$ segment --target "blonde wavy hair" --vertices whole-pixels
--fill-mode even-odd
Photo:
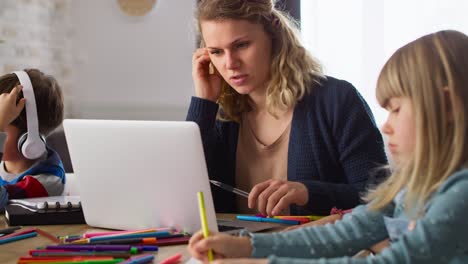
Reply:
[[[399,165],[388,179],[376,188],[370,191],[365,198],[371,210],[378,210],[383,208],[391,202],[400,190],[407,188],[404,202],[406,213],[413,218],[421,217],[424,213],[424,207],[433,192],[437,190],[447,179],[454,172],[467,165],[468,153],[467,145],[468,103],[463,102],[468,96],[468,75],[466,71],[468,67],[468,37],[459,31],[446,30],[424,36],[402,47],[394,53],[384,66],[378,79],[376,95],[381,106],[386,107],[390,98],[395,97],[405,97],[411,99],[416,125],[416,142],[412,160]]]
[[[203,21],[222,20],[226,19],[245,20],[255,24],[261,24],[272,40],[272,61],[270,71],[270,82],[268,82],[266,103],[269,113],[275,116],[278,110],[283,111],[291,108],[313,87],[314,83],[319,83],[324,76],[320,65],[305,49],[300,42],[298,35],[297,25],[288,15],[275,8],[275,1],[269,0],[201,0],[198,4],[195,15],[199,32],[201,33],[200,23]],[[251,110],[248,100],[248,96],[239,94],[223,80],[221,94],[218,100],[220,111],[218,117],[224,120],[232,120],[240,122],[242,113]],[[200,47],[204,46],[202,37]]]

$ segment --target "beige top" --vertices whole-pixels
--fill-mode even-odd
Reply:
[[[237,188],[250,192],[254,185],[270,179],[276,179],[287,180],[287,164],[289,139],[291,122],[275,142],[267,146],[259,141],[246,118],[242,118],[240,125],[236,157],[236,176],[235,180]],[[240,213],[247,214],[255,214],[259,212],[255,209],[248,209],[248,201],[245,197],[237,196],[237,205]]]

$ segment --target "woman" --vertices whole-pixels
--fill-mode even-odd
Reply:
[[[227,263],[274,264],[283,263],[306,264],[319,263],[374,263],[468,263],[468,230],[465,225],[468,214],[468,162],[468,121],[468,77],[464,71],[468,66],[468,36],[458,31],[444,30],[418,38],[397,50],[385,64],[378,78],[376,94],[379,102],[389,113],[382,130],[388,137],[389,147],[394,163],[392,175],[385,181],[366,195],[367,205],[359,206],[334,224],[303,228],[288,232],[265,234],[253,234],[249,237],[235,237],[220,233],[212,233],[204,240],[201,232],[193,234],[188,249],[194,258],[206,260],[207,250],[211,249],[216,258],[239,258],[254,257],[259,259],[230,259],[211,262],[216,264]],[[377,255],[364,258],[349,258],[355,253],[383,239],[390,239],[390,246]]]
[[[272,215],[285,214],[328,214],[332,207],[351,208],[360,203],[359,193],[364,191],[369,183],[376,183],[384,176],[374,170],[387,163],[382,138],[374,122],[372,114],[364,100],[350,83],[322,75],[320,65],[306,51],[298,40],[297,31],[285,15],[275,8],[271,0],[246,1],[240,0],[201,0],[197,7],[196,15],[201,36],[201,47],[193,55],[193,78],[195,86],[195,94],[190,105],[187,120],[196,122],[200,126],[210,178],[251,192],[247,201],[243,198],[219,189],[213,189],[217,212],[230,212],[253,213],[253,208],[264,214]]]

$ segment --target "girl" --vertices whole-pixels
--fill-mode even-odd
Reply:
[[[382,69],[377,84],[377,97],[381,105],[390,111],[389,116],[382,130],[388,137],[390,151],[395,161],[394,174],[367,195],[368,205],[358,207],[332,225],[302,228],[288,232],[269,234],[254,234],[249,237],[232,237],[217,233],[204,240],[199,232],[192,237],[189,246],[190,254],[199,259],[206,259],[206,251],[211,248],[218,258],[241,258],[252,257],[269,259],[221,261],[216,263],[468,263],[468,229],[466,223],[468,215],[468,147],[468,105],[464,101],[468,96],[468,36],[456,31],[441,31],[415,40],[396,51]],[[347,257],[388,237],[392,243],[378,255],[362,259]]]
[[[275,215],[282,213],[303,214],[316,214],[327,215],[332,207],[348,209],[360,204],[360,194],[369,183],[375,183],[380,179],[370,177],[376,168],[387,163],[382,139],[367,105],[355,88],[347,82],[324,76],[317,61],[310,56],[300,43],[295,28],[285,15],[274,7],[272,0],[247,1],[243,0],[203,0],[198,4],[196,15],[202,39],[202,47],[193,54],[193,76],[196,96],[192,98],[187,120],[194,121],[200,126],[210,178],[250,192],[249,201],[219,189],[213,189],[216,212],[231,212],[254,213],[253,208],[264,214]],[[214,74],[210,74],[210,69],[214,66]]]

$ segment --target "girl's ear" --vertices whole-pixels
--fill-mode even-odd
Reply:
[[[453,113],[453,107],[451,99],[451,92],[450,92],[448,87],[446,85],[443,89],[444,98],[446,106],[446,111],[447,117],[449,121],[450,122],[452,122],[454,120]]]

